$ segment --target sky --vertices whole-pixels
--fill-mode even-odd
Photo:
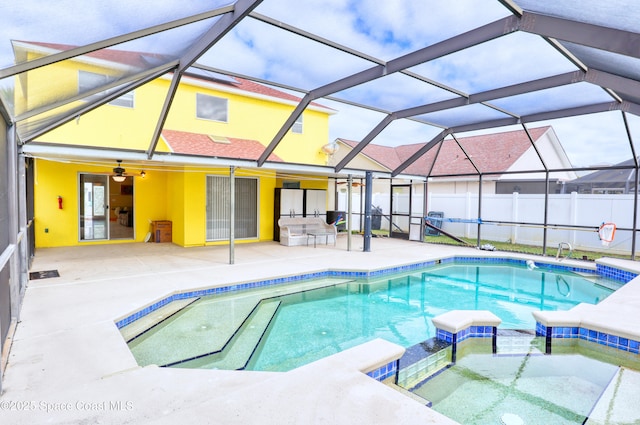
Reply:
[[[383,61],[387,61],[505,17],[511,14],[496,0],[339,0],[264,0],[255,11]],[[88,3],[84,0],[22,0],[0,5],[0,67],[11,65],[13,57],[10,40],[45,41],[81,45],[208,10],[214,5],[226,5],[228,1],[181,0],[179,9],[175,0],[94,0]],[[374,66],[372,62],[302,38],[254,19],[245,19],[198,61],[214,67],[307,90],[311,90]],[[426,79],[437,81],[455,91],[472,94],[529,80],[572,71],[576,68],[541,38],[525,33],[517,33],[413,67],[411,71]],[[572,163],[577,167],[620,162],[631,157],[620,111],[583,117],[529,124],[533,126],[552,124]],[[449,91],[425,83],[409,76],[397,73],[332,95],[390,112],[449,99],[456,96]],[[490,103],[520,114],[535,113],[550,107],[563,108],[612,100],[604,91],[585,82],[566,87],[523,96],[516,99],[500,99]],[[330,120],[329,141],[339,138],[361,140],[383,118],[383,114],[320,98],[319,102],[338,111]],[[167,33],[136,40],[118,48],[178,55],[214,22],[206,21]],[[394,145],[426,142],[441,131],[441,127],[400,120],[390,125],[373,143]],[[430,114],[420,118],[448,127],[475,120],[505,117],[502,113],[480,105],[472,105],[458,110]],[[634,140],[640,140],[640,122],[633,116],[629,119]],[[514,130],[510,127],[491,131]]]

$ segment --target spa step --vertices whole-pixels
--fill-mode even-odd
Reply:
[[[243,369],[246,365],[261,340],[282,302],[278,300],[265,300],[260,303],[254,311],[243,324],[234,335],[222,351],[202,357],[173,365],[175,367],[232,370]]]

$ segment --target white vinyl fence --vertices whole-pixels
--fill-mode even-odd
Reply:
[[[569,242],[574,249],[581,249],[620,254],[631,254],[632,232],[617,229],[613,242],[608,246],[603,246],[596,231],[603,222],[613,223],[619,228],[633,228],[634,198],[633,194],[625,195],[618,194],[602,195],[579,194],[575,193],[559,195],[555,194],[549,195],[547,242],[547,248],[556,248],[560,242]],[[538,246],[543,246],[543,230],[541,226],[525,225],[490,224],[485,221],[498,221],[522,223],[544,223],[545,194],[522,194],[515,193],[508,195],[484,194],[482,200],[482,211],[480,217],[484,224],[480,227],[482,240],[506,242]],[[478,195],[470,193],[462,194],[439,194],[429,193],[427,203],[429,211],[444,212],[443,230],[459,237],[477,238],[478,227],[476,223],[464,223],[448,221],[452,219],[473,220],[478,219]],[[360,231],[360,193],[353,193],[353,222],[349,228]],[[375,192],[372,205],[380,207],[385,215],[389,215],[389,194]],[[414,192],[412,202],[412,215],[420,215],[418,208],[422,209],[422,195]],[[381,230],[389,230],[389,221],[383,217],[381,221]],[[346,210],[346,195],[338,197],[340,206]],[[587,226],[591,229],[567,229],[573,226]]]

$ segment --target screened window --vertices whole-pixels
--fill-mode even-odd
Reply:
[[[229,176],[207,176],[206,216],[206,239],[209,241],[229,239],[230,232],[229,221],[230,213]],[[258,237],[258,180],[254,178],[235,177],[235,229],[234,234],[237,239]]]
[[[198,118],[222,122],[228,122],[228,99],[211,96],[197,93],[196,98],[196,114]]]
[[[78,85],[79,93],[87,92],[96,88],[109,82],[109,76],[102,74],[94,73],[86,71],[79,71]],[[110,105],[132,108],[134,107],[134,92],[131,91],[109,102]],[[92,95],[85,98],[86,101],[93,101],[102,98],[110,92],[107,90]]]
[[[296,120],[293,125],[291,129],[291,130],[293,133],[302,134],[303,130],[303,118],[302,113]]]

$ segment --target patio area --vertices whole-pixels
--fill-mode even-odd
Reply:
[[[0,412],[2,423],[22,424],[43,423],[127,423],[312,424],[373,424],[456,423],[366,375],[361,372],[385,364],[402,352],[403,348],[379,339],[285,373],[178,369],[138,366],[113,321],[174,292],[336,268],[353,270],[382,268],[454,255],[501,255],[499,253],[381,238],[372,239],[371,252],[362,252],[363,238],[352,237],[352,251],[347,251],[347,235],[339,235],[336,245],[286,247],[274,242],[235,245],[235,265],[229,265],[228,246],[183,248],[167,243],[128,244],[38,249],[31,271],[57,270],[61,277],[30,280],[5,373]],[[627,284],[625,299],[607,299],[597,314],[613,328],[627,322],[640,303],[640,292]],[[627,383],[640,388],[638,374],[628,373]]]

